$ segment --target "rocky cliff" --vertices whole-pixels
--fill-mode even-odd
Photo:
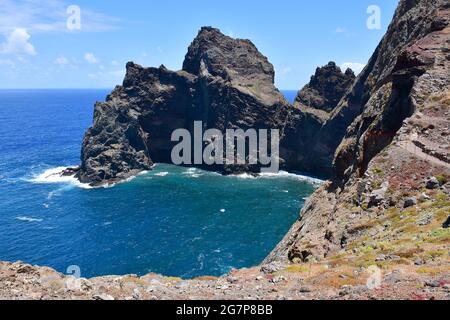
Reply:
[[[344,95],[353,83],[355,79],[355,75],[351,69],[347,69],[344,74],[339,67],[333,62],[330,62],[325,66],[318,68],[308,84],[302,89],[298,93],[294,103],[297,106],[301,108],[309,108],[321,110],[328,112],[332,111],[338,104]]]
[[[204,129],[214,128],[223,132],[227,129],[283,129],[289,117],[291,107],[274,85],[274,68],[249,40],[233,39],[210,27],[203,27],[191,44],[186,55],[182,70],[177,72],[169,71],[163,65],[159,68],[144,68],[131,62],[127,64],[126,76],[122,86],[118,86],[107,98],[106,102],[95,104],[94,125],[87,132],[83,142],[81,171],[77,174],[81,181],[96,185],[122,180],[141,171],[150,169],[153,162],[171,162],[170,156],[173,145],[170,134],[176,129],[184,128],[192,132],[194,121],[202,121]],[[206,168],[225,172],[250,171],[256,168],[226,165]]]
[[[250,40],[232,39],[214,28],[204,26],[189,47],[181,71],[171,71],[162,66],[158,68],[145,68],[131,62],[127,64],[126,75],[122,85],[115,88],[105,101],[95,104],[94,125],[86,131],[81,154],[81,167],[77,175],[81,182],[97,185],[123,180],[145,170],[150,170],[154,162],[171,163],[171,151],[175,144],[171,139],[172,132],[177,129],[186,129],[193,133],[194,121],[203,121],[203,130],[217,129],[223,133],[228,129],[278,129],[280,133],[280,158],[282,167],[288,170],[306,171],[326,177],[330,172],[334,150],[330,148],[324,154],[325,160],[320,164],[309,155],[318,133],[354,79],[354,74],[350,69],[344,73],[332,62],[323,68],[319,68],[309,84],[300,92],[295,105],[290,105],[274,85],[275,69]],[[218,171],[224,173],[259,172],[260,165],[225,165],[202,165],[204,169]],[[307,106],[301,102],[311,98],[314,102]],[[341,136],[336,136],[336,146],[343,136],[343,131]]]
[[[450,240],[448,230],[443,228],[450,211],[449,191],[450,163],[449,111],[450,103],[450,48],[450,6],[448,1],[423,0],[419,1],[401,0],[387,32],[364,70],[322,127],[317,139],[317,148],[312,152],[320,158],[324,151],[337,147],[333,167],[333,178],[315,193],[304,207],[300,219],[266,261],[289,259],[296,262],[317,261],[327,260],[342,264],[370,265],[405,264],[449,263],[448,246]],[[344,139],[336,146],[335,136],[344,133]],[[436,256],[430,255],[430,251],[440,253]]]
[[[336,130],[333,136],[324,144],[322,133],[323,128],[328,128],[327,123],[333,115],[333,111],[337,108],[337,105],[353,84],[355,80],[355,76],[352,70],[348,68],[344,74],[334,62],[330,62],[325,66],[318,68],[308,84],[298,92],[291,112],[291,116],[284,130],[285,135],[281,145],[282,149],[281,153],[285,161],[285,165],[288,170],[298,170],[307,172],[324,177],[329,177],[332,173],[332,162],[335,150],[344,136],[345,132]],[[350,119],[345,119],[342,121],[347,121]]]

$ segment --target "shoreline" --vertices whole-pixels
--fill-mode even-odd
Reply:
[[[226,174],[216,170],[207,170],[203,167],[189,166],[181,166],[165,163],[155,163],[150,170],[145,170],[133,172],[122,178],[115,179],[99,185],[94,185],[82,182],[76,177],[76,172],[70,175],[66,174],[67,170],[73,170],[74,166],[63,167],[63,166],[46,169],[42,173],[38,174],[33,178],[29,180],[34,183],[46,184],[63,183],[69,183],[84,189],[109,188],[116,186],[116,185],[129,182],[140,176],[145,175],[153,171],[154,168],[159,165],[167,165],[180,168],[193,169],[215,174],[225,177],[233,177],[243,179],[276,178],[290,177],[319,186],[327,181],[316,176],[301,172],[293,172],[281,170],[277,173],[250,173],[246,172]]]

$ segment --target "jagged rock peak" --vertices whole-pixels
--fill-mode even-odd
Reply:
[[[325,66],[317,68],[315,73],[311,78],[310,82],[301,90],[299,92],[295,100],[295,105],[300,108],[307,107],[322,110],[329,112],[333,110],[347,91],[351,86],[356,78],[354,72],[349,68],[343,73],[336,63],[331,61]]]
[[[196,75],[200,74],[202,62],[211,76],[218,76],[226,80],[234,81],[243,85],[247,85],[256,80],[273,84],[275,74],[273,66],[264,55],[261,54],[256,47],[250,40],[234,39],[221,33],[219,29],[208,27],[202,27],[198,34],[189,47],[183,65],[183,70]]]
[[[106,102],[96,103],[93,126],[86,132],[83,142],[80,171],[76,174],[80,181],[97,186],[124,180],[144,170],[149,170],[154,162],[171,163],[171,152],[174,144],[170,137],[174,130],[181,128],[192,131],[194,121],[203,121],[205,129],[212,128],[222,130],[229,128],[285,128],[291,107],[274,85],[274,68],[249,40],[234,39],[224,35],[217,29],[206,27],[201,29],[189,48],[181,71],[171,71],[162,65],[158,68],[145,68],[132,62],[127,63],[125,79],[122,86],[118,86],[107,98]],[[227,173],[253,171],[258,168],[235,166],[219,166],[205,168]]]

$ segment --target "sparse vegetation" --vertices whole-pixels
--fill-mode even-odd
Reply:
[[[443,174],[439,174],[441,175],[437,175],[436,178],[439,181],[440,185],[443,185],[447,183],[448,182],[448,178],[447,175]]]

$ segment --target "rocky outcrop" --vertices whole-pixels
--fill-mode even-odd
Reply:
[[[98,185],[119,181],[144,170],[149,170],[154,162],[171,162],[170,155],[174,144],[171,140],[171,134],[176,129],[186,129],[192,132],[194,121],[202,121],[204,130],[211,128],[217,129],[224,133],[226,129],[283,129],[290,116],[291,108],[279,91],[274,87],[274,68],[249,40],[233,39],[210,27],[203,27],[189,48],[183,66],[183,70],[177,72],[169,71],[163,65],[159,68],[144,68],[131,62],[127,64],[126,76],[122,86],[118,86],[107,98],[105,103],[96,103],[93,126],[87,132],[83,142],[81,169],[77,177],[83,182]],[[227,173],[239,171],[253,171],[259,169],[248,166],[225,166],[210,166],[205,169],[221,171]]]
[[[298,170],[307,172],[324,177],[329,177],[332,173],[332,162],[335,150],[344,136],[345,132],[337,129],[325,144],[323,140],[322,131],[325,125],[328,129],[327,122],[332,116],[339,102],[351,87],[355,80],[355,76],[352,70],[348,68],[344,74],[338,66],[333,62],[329,62],[326,66],[318,68],[308,84],[304,88],[299,91],[294,103],[294,107],[290,120],[285,128],[285,135],[282,145],[282,155],[288,170]],[[343,121],[348,121],[351,119],[343,119]],[[350,118],[355,115],[349,115]]]
[[[341,70],[334,62],[330,62],[325,66],[318,68],[308,84],[302,89],[298,93],[294,103],[298,108],[311,108],[331,112],[338,104],[348,89],[352,86],[355,79],[355,75],[351,69],[347,69],[343,74]]]
[[[449,127],[450,67],[449,43],[450,39],[450,7],[447,0],[401,0],[387,32],[369,62],[352,87],[332,112],[330,117],[320,129],[315,147],[311,153],[320,161],[326,161],[330,150],[337,148],[333,164],[333,178],[318,190],[305,205],[300,219],[266,261],[287,259],[298,262],[328,259],[338,254],[353,259],[361,259],[362,264],[376,263],[374,255],[377,251],[401,251],[408,247],[420,247],[426,252],[428,235],[444,233],[441,225],[449,209],[449,184],[441,186],[439,191],[422,194],[431,177],[441,176],[444,182],[450,175],[450,164],[443,155],[450,153]],[[412,203],[413,207],[403,208],[407,198],[421,199],[421,203]],[[379,245],[384,241],[391,243],[389,250]],[[345,137],[337,145],[336,136]]]

